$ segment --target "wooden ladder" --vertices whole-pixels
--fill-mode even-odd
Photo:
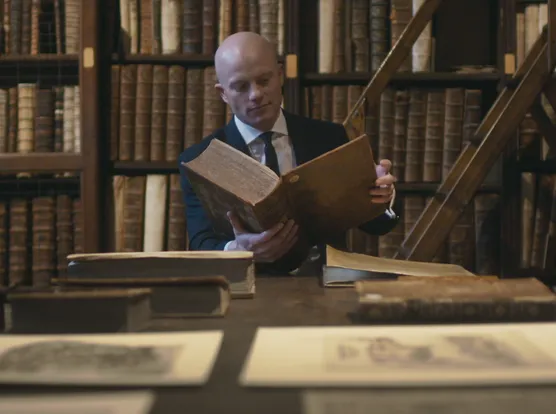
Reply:
[[[556,151],[556,129],[541,105],[536,100],[543,91],[551,105],[556,109],[556,83],[550,79],[556,63],[556,11],[552,3],[556,0],[549,0],[549,22],[506,87],[503,89],[469,142],[457,159],[448,175],[436,192],[394,256],[397,259],[421,261],[432,261],[437,252],[462,213],[470,202],[492,166],[500,155],[527,112],[531,112],[543,134],[547,139],[551,151]],[[358,135],[363,101],[367,98],[370,105],[379,101],[380,95],[426,25],[442,0],[426,0],[412,19],[346,119],[344,125],[351,137]]]

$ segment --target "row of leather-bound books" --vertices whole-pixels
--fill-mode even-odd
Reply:
[[[79,153],[81,148],[81,128],[80,91],[79,86],[66,86],[44,87],[36,83],[21,83],[16,86],[9,88],[0,89],[0,153],[60,152]]]
[[[282,54],[284,47],[284,0],[171,0],[119,0],[120,22],[124,51],[133,54],[165,54],[179,53],[212,55],[224,38],[237,31],[253,31],[258,32],[276,45],[277,52]]]
[[[80,42],[80,20],[82,4],[86,5],[86,0],[53,0],[49,1],[33,0],[4,0],[0,12],[0,18],[2,22],[0,33],[0,53],[11,55],[35,55],[47,53],[64,54],[79,54]]]
[[[16,196],[7,201],[0,201],[0,282],[4,285],[17,285],[47,286],[52,278],[65,273],[67,269],[67,254],[83,252],[83,220],[80,199],[63,193],[31,197]]]
[[[343,1],[325,0],[319,0],[318,63],[317,61],[318,72],[324,73],[343,72],[376,72],[390,50],[397,41],[413,16],[424,0],[347,0]],[[399,67],[398,72],[419,72],[433,70],[431,60],[433,44],[432,37],[432,23],[429,22],[412,47],[412,51]]]

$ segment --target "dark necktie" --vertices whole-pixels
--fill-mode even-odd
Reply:
[[[280,177],[280,173],[279,166],[277,156],[274,146],[272,144],[272,138],[275,134],[271,131],[267,131],[259,136],[265,143],[265,154],[266,166],[273,170]]]

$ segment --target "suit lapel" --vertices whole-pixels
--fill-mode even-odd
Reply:
[[[243,152],[248,155],[250,155],[248,148],[235,123],[233,118],[225,127],[225,140],[228,144],[237,149]]]
[[[310,149],[309,137],[306,135],[310,132],[303,126],[303,118],[297,116],[288,112],[284,111],[284,115],[285,117],[289,135],[293,146],[295,157],[297,165],[300,165],[312,159],[312,155]]]

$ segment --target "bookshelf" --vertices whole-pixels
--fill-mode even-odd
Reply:
[[[152,0],[134,0],[138,8],[130,8],[127,0],[90,0],[82,2],[80,47],[75,53],[42,55],[0,56],[0,88],[9,80],[15,69],[21,81],[32,82],[40,76],[58,85],[62,80],[80,86],[81,104],[81,153],[0,154],[0,170],[14,174],[25,171],[40,175],[36,181],[53,188],[78,187],[83,217],[83,250],[89,252],[113,251],[118,249],[141,250],[145,248],[187,249],[183,211],[176,158],[190,136],[197,140],[230,119],[225,107],[211,91],[213,55],[220,38],[238,29],[257,30],[277,40],[284,69],[284,107],[292,112],[342,121],[357,94],[371,78],[374,64],[370,55],[363,63],[358,54],[365,48],[344,52],[341,64],[327,71],[320,67],[319,16],[330,21],[329,30],[334,27],[334,15],[325,16],[319,0],[243,0],[197,1],[204,11],[191,9],[187,16],[173,7],[182,2],[154,1],[155,6],[160,5],[160,19]],[[465,111],[466,91],[480,91],[480,107],[476,108],[472,124],[480,121],[508,81],[512,68],[507,66],[507,56],[517,56],[516,15],[524,6],[516,0],[445,0],[436,13],[430,28],[431,38],[429,64],[427,69],[400,71],[395,74],[389,86],[391,97],[402,96],[409,100],[412,90],[429,92],[434,90],[445,101],[451,89]],[[439,254],[438,261],[450,261],[450,248],[455,261],[477,272],[477,255],[484,252],[488,257],[480,272],[501,273],[505,276],[539,275],[544,279],[551,276],[551,270],[529,270],[518,263],[521,250],[520,176],[521,172],[543,174],[556,172],[553,161],[518,158],[519,140],[517,131],[516,138],[493,167],[477,194],[490,209],[485,219],[470,213],[454,230],[452,244]],[[403,0],[351,0],[342,2],[342,34],[333,41],[353,45],[350,20],[356,15],[345,11],[355,6],[367,10],[357,24],[367,24],[366,36],[354,39],[372,46],[369,23],[370,7],[387,7],[387,14],[381,14],[382,42],[389,46],[380,53],[388,53],[394,31],[403,26]],[[393,159],[395,168],[408,163],[406,147],[394,150],[395,141],[388,147],[388,137],[408,137],[408,129],[388,130],[388,122],[380,122],[381,114],[395,118],[396,107],[384,95],[380,102],[367,112],[367,130],[377,154]],[[397,210],[415,219],[427,198],[434,194],[442,178],[442,165],[426,178],[421,174],[407,180],[404,171],[398,185]],[[410,219],[388,237],[369,239],[354,231],[350,238],[350,249],[369,253],[389,255],[412,223]],[[316,107],[311,92],[318,90],[321,98],[327,94],[346,100],[346,104],[310,112]],[[155,120],[153,96],[163,103],[162,119]],[[202,31],[184,43],[183,26]],[[123,71],[127,71],[135,81],[122,88]],[[488,232],[478,243],[476,220],[481,222],[480,231]],[[116,210],[128,197],[131,208]],[[144,89],[138,90],[139,74],[144,74]],[[173,80],[174,84],[155,81],[157,74],[163,79]],[[168,128],[169,112],[173,117],[174,126]],[[155,235],[145,240],[146,227]],[[74,173],[71,177],[60,176],[59,171]],[[150,224],[136,218],[153,217]],[[130,106],[122,112],[122,104],[127,99]],[[163,32],[163,28],[171,26],[179,30]],[[137,129],[144,145],[137,145]],[[427,148],[420,147],[422,163]],[[274,18],[264,24],[261,15]],[[222,24],[219,16],[232,16]],[[457,153],[454,147],[448,156],[452,159]],[[35,191],[30,183],[25,191]],[[157,201],[147,204],[147,197]],[[167,144],[170,135],[175,142]]]

